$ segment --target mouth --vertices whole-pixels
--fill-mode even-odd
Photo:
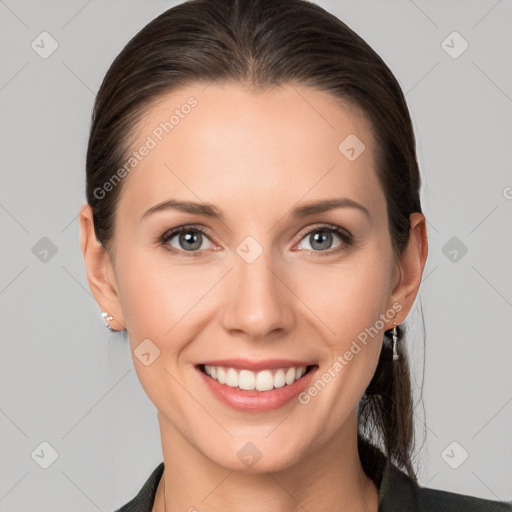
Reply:
[[[195,367],[209,378],[223,385],[243,391],[253,391],[263,393],[291,385],[305,378],[309,373],[318,368],[318,365],[294,366],[269,369],[265,369],[258,371],[253,371],[246,369],[240,369],[232,367],[218,366],[203,364],[199,364]]]
[[[303,366],[266,369],[255,372],[249,370],[215,366],[202,363],[194,366],[205,388],[206,392],[210,393],[213,398],[235,410],[247,413],[265,413],[282,407],[295,401],[296,405],[305,406],[300,400],[301,394],[310,386],[315,375],[319,368],[318,364]]]

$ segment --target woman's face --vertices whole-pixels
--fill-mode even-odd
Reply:
[[[330,95],[302,86],[285,86],[254,95],[237,85],[197,85],[161,97],[139,124],[134,149],[137,162],[125,175],[115,221],[113,272],[108,273],[114,292],[98,300],[114,317],[113,327],[127,328],[136,371],[146,393],[158,409],[161,426],[218,465],[237,470],[250,470],[245,454],[260,453],[254,472],[285,468],[304,458],[329,441],[353,433],[357,405],[377,366],[384,331],[404,320],[415,296],[402,296],[389,233],[385,196],[377,178],[374,140],[369,123],[355,110],[340,107]],[[216,382],[230,397],[227,402],[209,388],[212,380],[197,367],[203,362],[239,359],[249,363],[263,362],[254,375],[268,366],[273,376],[276,370],[267,360],[287,360],[278,364],[290,378],[293,361],[317,366],[296,383],[291,398],[283,391],[287,385],[259,393],[261,398],[247,398],[250,392]],[[341,201],[341,206],[307,212],[302,207],[326,201]],[[162,207],[169,201],[194,203],[194,209]],[[182,233],[164,237],[171,229],[190,225]],[[251,387],[251,374],[245,372],[243,381]],[[218,365],[241,368],[241,362]],[[329,230],[327,225],[339,228],[340,234]]]

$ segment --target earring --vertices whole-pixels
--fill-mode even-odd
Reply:
[[[395,323],[393,328],[391,332],[393,341],[393,360],[395,361],[399,359],[399,356],[397,352],[397,343],[398,339],[397,330],[397,324]]]
[[[108,314],[108,312],[104,311],[102,311],[101,314],[105,322],[106,327],[110,330],[113,331],[115,330],[109,325],[109,323],[110,321],[114,319],[113,316]]]

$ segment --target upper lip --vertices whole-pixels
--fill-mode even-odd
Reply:
[[[312,366],[314,363],[306,361],[283,359],[272,359],[257,361],[253,361],[246,359],[236,358],[238,359],[228,359],[204,361],[197,364],[200,365],[230,367],[238,369],[244,369],[254,371],[269,369],[274,369],[294,367],[296,368],[304,366]]]

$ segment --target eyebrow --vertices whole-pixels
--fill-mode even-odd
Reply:
[[[215,205],[208,203],[198,203],[189,201],[175,200],[171,199],[158,204],[150,208],[142,215],[141,220],[143,220],[152,214],[156,212],[172,209],[197,215],[201,215],[220,220],[224,220],[224,215]],[[315,214],[324,212],[338,208],[354,208],[359,210],[365,214],[368,218],[371,218],[368,209],[361,204],[349,198],[336,198],[306,203],[291,210],[291,217],[301,218]]]

